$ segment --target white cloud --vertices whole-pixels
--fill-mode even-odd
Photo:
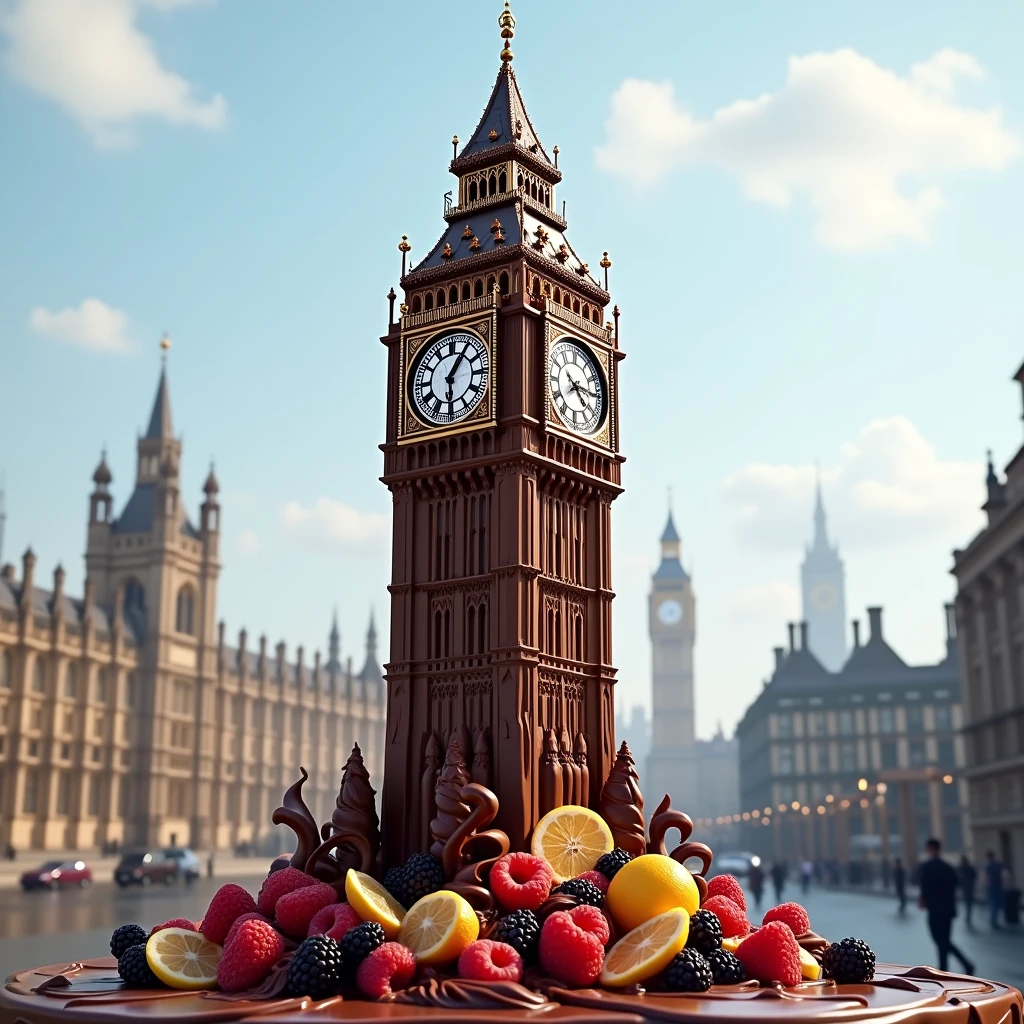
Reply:
[[[727,608],[730,615],[734,620],[745,623],[762,620],[767,620],[773,622],[793,620],[799,617],[800,602],[798,588],[793,584],[782,581],[776,581],[763,584],[751,585],[733,593],[727,597]]]
[[[783,207],[806,195],[816,214],[815,236],[824,246],[845,250],[872,248],[898,238],[927,239],[935,213],[944,201],[938,184],[952,171],[1003,169],[1021,150],[1020,140],[1005,126],[999,108],[985,110],[952,102],[958,78],[983,78],[983,69],[970,54],[942,49],[903,77],[851,49],[789,58],[787,81],[775,92],[727,104],[702,121],[676,99],[672,84],[627,78],[612,95],[606,143],[595,151],[598,165],[639,185],[651,185],[681,166],[709,166],[735,177],[748,199]]]
[[[203,101],[196,97],[191,82],[162,66],[150,39],[136,27],[137,0],[18,0],[11,11],[0,17],[0,28],[9,40],[3,62],[9,76],[63,106],[87,130],[98,146],[129,145],[135,119],[146,116],[164,118],[172,123],[217,128],[225,122],[227,104],[220,94]],[[188,0],[149,0],[151,5],[166,11]]]
[[[836,463],[821,472],[830,535],[841,537],[845,548],[872,549],[922,540],[939,540],[947,545],[965,544],[982,523],[983,463],[944,460],[908,419],[899,416],[868,422],[855,441],[843,445]],[[816,471],[812,465],[750,464],[724,480],[724,494],[735,510],[736,528],[745,539],[779,550],[793,550],[809,540]]]
[[[287,534],[306,540],[346,547],[379,545],[390,533],[390,518],[377,513],[361,512],[342,502],[321,497],[310,508],[293,501],[285,504],[281,513],[281,520]]]
[[[241,554],[245,556],[250,557],[257,555],[260,550],[260,539],[258,533],[252,529],[246,529],[239,535],[238,544],[238,549]]]
[[[129,335],[129,319],[124,311],[110,306],[98,299],[90,297],[85,299],[76,309],[71,307],[56,311],[51,311],[43,307],[36,307],[30,313],[29,326],[36,333],[96,352],[113,353],[128,353],[136,348]]]

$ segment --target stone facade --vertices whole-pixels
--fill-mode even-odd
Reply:
[[[80,599],[64,594],[64,569],[55,569],[51,591],[37,587],[36,558],[30,549],[23,557],[20,580],[11,564],[0,571],[0,847],[82,850],[110,844],[144,846],[181,843],[204,849],[229,849],[262,841],[271,831],[271,813],[303,764],[312,776],[305,790],[311,808],[328,817],[343,766],[354,742],[359,742],[372,777],[379,787],[383,765],[383,687],[372,620],[363,670],[341,662],[337,623],[331,631],[329,657],[323,664],[318,651],[308,665],[301,646],[289,664],[283,642],[268,650],[265,636],[250,650],[244,629],[235,648],[226,645],[224,623],[217,623],[217,582],[221,566],[219,488],[212,467],[205,483],[198,528],[189,520],[179,489],[180,440],[173,435],[167,377],[163,371],[147,432],[138,440],[136,486],[119,516],[113,516],[112,475],[104,456],[94,475],[88,526],[85,591]]]
[[[964,732],[971,799],[973,844],[979,855],[991,849],[1011,871],[1018,887],[1024,879],[1024,446],[1005,467],[1005,477],[1001,482],[989,458],[986,503],[987,525],[964,550],[955,550],[953,572],[957,581],[956,613],[960,640],[961,675],[964,682]],[[1014,377],[1024,387],[1024,365]]]

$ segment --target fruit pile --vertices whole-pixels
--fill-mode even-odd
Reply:
[[[367,998],[382,998],[413,983],[420,969],[430,967],[473,980],[520,982],[526,970],[570,987],[644,985],[653,989],[693,993],[749,980],[790,985],[824,976],[845,984],[871,980],[876,958],[864,942],[850,938],[826,948],[820,965],[796,940],[811,929],[806,910],[793,902],[769,909],[759,927],[751,927],[741,885],[729,874],[711,878],[703,904],[694,877],[681,863],[661,854],[632,855],[615,847],[606,822],[588,808],[565,805],[544,816],[534,831],[530,852],[507,853],[492,865],[487,882],[500,911],[495,921],[479,915],[460,893],[446,889],[441,863],[426,853],[414,855],[403,867],[390,869],[382,884],[363,872],[347,871],[344,903],[335,888],[291,866],[271,872],[255,900],[242,886],[227,884],[216,893],[201,923],[174,919],[147,932],[137,924],[123,925],[112,934],[110,947],[125,985],[246,992],[265,984],[273,973],[280,983],[274,990],[320,1000],[355,988]]]

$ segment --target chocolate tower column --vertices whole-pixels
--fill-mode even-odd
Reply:
[[[543,739],[543,751],[539,775],[540,799],[540,816],[557,807],[563,805],[563,776],[562,767],[558,752],[558,744],[553,730],[546,730]]]

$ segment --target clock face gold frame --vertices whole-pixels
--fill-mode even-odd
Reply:
[[[497,354],[496,350],[497,322],[496,306],[467,314],[437,320],[425,325],[403,330],[400,345],[399,388],[397,441],[401,444],[413,443],[427,437],[433,438],[447,436],[494,425],[496,418]],[[417,414],[410,396],[410,376],[415,367],[419,354],[440,338],[454,330],[475,335],[480,341],[487,355],[488,366],[485,394],[472,411],[463,418],[450,424],[434,425],[427,423]]]
[[[561,319],[557,314],[558,307],[549,305],[545,318],[545,336],[543,379],[545,427],[578,443],[589,444],[605,449],[617,450],[617,377],[616,362],[610,345],[602,344],[596,337],[589,337],[573,325]],[[549,383],[552,350],[563,340],[583,349],[591,356],[603,377],[604,395],[606,406],[602,422],[592,434],[579,432],[563,421],[551,397]]]

